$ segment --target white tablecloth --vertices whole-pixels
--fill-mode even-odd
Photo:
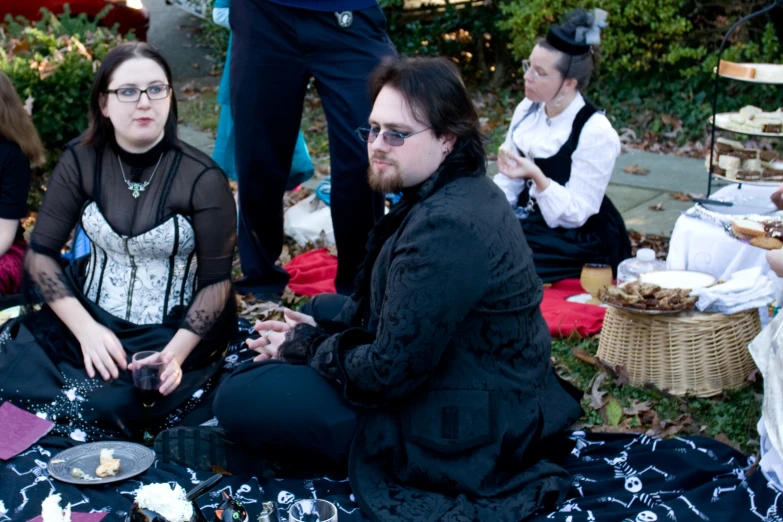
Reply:
[[[742,242],[728,236],[723,228],[706,221],[682,215],[677,221],[671,237],[667,262],[667,269],[683,269],[707,272],[721,279],[728,280],[733,272],[752,267],[761,266],[764,274],[775,277],[766,260],[766,251]],[[768,197],[775,191],[776,187],[744,185],[740,190],[736,184],[721,188],[711,197],[725,197],[738,193],[755,197]]]

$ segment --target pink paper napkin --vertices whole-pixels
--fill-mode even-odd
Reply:
[[[7,460],[17,455],[31,446],[50,431],[55,424],[50,421],[40,418],[13,405],[9,402],[4,402],[0,407],[0,459]]]
[[[107,514],[107,512],[86,513],[76,512],[71,512],[71,522],[100,522]],[[42,516],[40,515],[28,521],[29,522],[43,522]]]

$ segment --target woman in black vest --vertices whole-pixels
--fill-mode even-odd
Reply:
[[[599,9],[590,12],[580,9],[567,13],[561,24],[550,27],[545,39],[541,39],[523,65],[525,72],[525,99],[516,108],[506,140],[498,154],[498,175],[494,178],[516,210],[532,252],[537,273],[545,283],[579,276],[584,263],[604,263],[616,268],[621,261],[631,256],[630,242],[621,216],[605,194],[620,147],[618,135],[607,118],[582,96],[597,63],[601,26],[605,25],[606,12]]]

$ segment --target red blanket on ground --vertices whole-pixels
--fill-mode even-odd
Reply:
[[[567,279],[553,284],[552,287],[544,290],[544,296],[541,306],[542,313],[549,327],[550,332],[553,337],[568,337],[575,331],[582,337],[600,332],[604,319],[605,309],[599,306],[568,302],[565,298],[584,293],[580,283],[578,279]]]
[[[294,293],[301,295],[312,296],[324,293],[336,293],[334,281],[337,273],[337,258],[329,254],[327,249],[317,249],[299,255],[293,258],[288,264],[283,267],[290,275],[289,286]]]
[[[568,302],[565,298],[583,293],[579,280],[570,279],[556,283],[550,288],[545,289],[541,309],[553,337],[569,337],[575,330],[581,337],[597,333],[601,330],[606,309],[596,306]],[[289,286],[296,294],[310,296],[326,293],[335,293],[334,279],[337,272],[337,259],[329,254],[326,249],[318,249],[297,256],[284,267],[290,274]]]
[[[15,294],[19,292],[22,275],[22,263],[25,252],[27,246],[25,241],[16,241],[5,254],[0,257],[0,295],[6,296]]]

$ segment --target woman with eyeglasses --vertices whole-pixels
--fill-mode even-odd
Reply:
[[[0,402],[7,400],[56,423],[52,433],[78,440],[138,437],[143,429],[153,431],[179,423],[197,404],[221,366],[221,357],[236,328],[235,305],[231,274],[236,225],[236,207],[225,175],[208,156],[177,139],[177,112],[170,68],[158,52],[144,43],[128,43],[109,51],[97,73],[90,100],[89,129],[67,146],[53,173],[32,234],[25,265],[29,280],[30,305],[38,298],[43,306],[12,323],[0,337]],[[148,350],[159,352],[156,358],[163,363],[158,397],[152,410],[152,420],[144,420],[142,402],[133,385],[131,355]],[[90,253],[63,270],[59,262],[60,252],[78,222],[91,242]]]
[[[516,109],[505,141],[498,153],[498,174],[494,179],[516,211],[532,251],[537,273],[545,283],[578,277],[585,263],[609,264],[616,270],[618,263],[631,256],[631,246],[622,217],[605,194],[620,148],[620,140],[609,119],[583,96],[598,61],[600,28],[605,25],[606,12],[599,9],[590,12],[578,9],[567,14],[560,25],[551,26],[545,39],[540,39],[528,59],[524,61],[525,98]]]

